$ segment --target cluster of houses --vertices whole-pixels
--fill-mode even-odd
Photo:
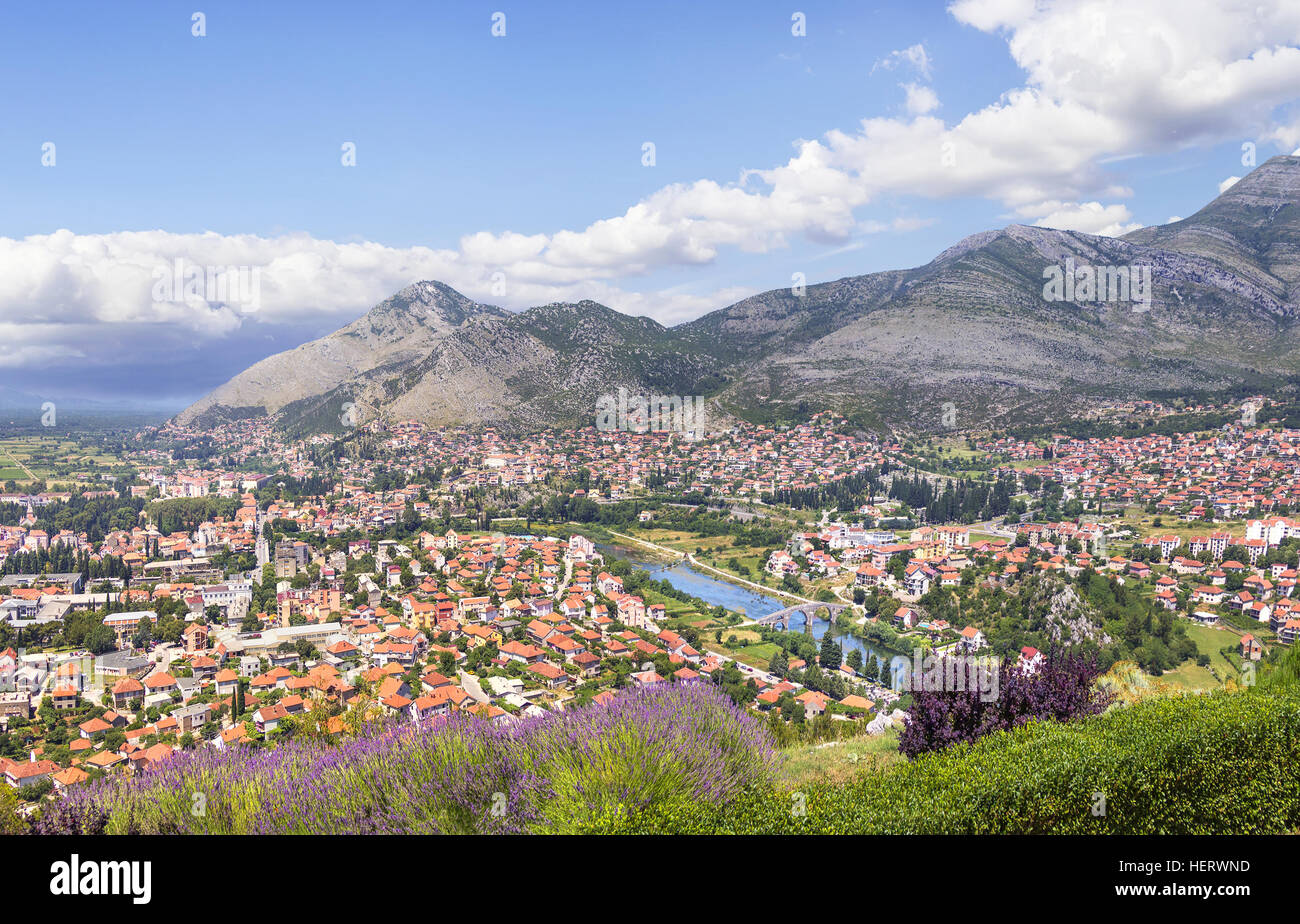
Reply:
[[[1132,505],[1152,505],[1155,511],[1189,521],[1239,519],[1256,510],[1267,514],[1300,507],[1300,468],[1296,464],[1300,446],[1300,430],[1230,426],[1211,434],[1182,433],[1169,435],[1080,439],[1055,438],[1048,453],[1034,442],[1005,439],[979,444],[979,448],[1018,459],[1044,459],[1041,465],[1030,468],[1001,466],[994,473],[1021,476],[1027,473],[1050,479],[1064,486],[1066,500],[1074,499],[1113,510]]]
[[[387,606],[361,595],[328,618],[283,620],[280,613],[257,613],[258,630],[250,633],[227,621],[207,622],[211,611],[191,610],[181,644],[137,653],[128,646],[133,627],[148,611],[109,614],[125,649],[97,658],[67,658],[7,651],[0,655],[0,722],[12,715],[30,719],[45,696],[57,712],[83,711],[91,703],[98,714],[79,724],[70,766],[53,766],[37,747],[29,760],[4,766],[11,785],[24,787],[49,777],[58,787],[81,781],[88,773],[139,770],[166,759],[185,744],[220,748],[273,734],[283,723],[323,705],[331,715],[326,731],[343,732],[342,712],[361,704],[392,719],[420,722],[461,709],[496,722],[561,708],[581,683],[601,675],[606,659],[626,659],[628,686],[703,682],[726,665],[722,658],[702,652],[676,632],[660,628],[665,608],[625,591],[621,578],[604,570],[593,544],[585,538],[462,536],[450,531],[443,535],[421,534],[417,542],[425,568],[417,584]],[[348,555],[370,555],[379,545],[360,541]],[[322,553],[312,551],[312,562],[329,567]],[[476,658],[479,678],[464,669]]]
[[[801,574],[809,579],[836,578],[847,569],[855,569],[855,581],[860,586],[873,586],[895,557],[903,556],[933,565],[933,572],[926,571],[927,578],[939,579],[938,568],[950,558],[959,564],[962,551],[970,546],[970,529],[960,525],[931,527],[925,526],[912,530],[907,542],[900,542],[893,530],[869,529],[859,524],[847,524],[837,521],[815,532],[795,532],[784,548],[771,552],[764,566],[768,573],[778,576]],[[956,564],[956,573],[965,565]]]
[[[1157,562],[1105,553],[1105,532],[1097,523],[1025,523],[1017,528],[1022,544],[994,538],[953,550],[938,558],[928,555],[924,547],[914,542],[879,547],[873,560],[856,568],[854,586],[890,592],[905,602],[914,602],[933,588],[960,585],[962,570],[977,563],[990,581],[1011,586],[1033,571],[1061,570],[1074,575],[1086,568],[1150,585],[1154,603],[1171,611],[1186,610],[1189,617],[1205,624],[1218,623],[1224,610],[1235,610],[1268,628],[1284,645],[1300,640],[1300,600],[1296,599],[1298,575],[1294,556],[1263,565],[1260,559],[1288,539],[1300,537],[1300,519],[1276,517],[1248,521],[1244,536],[1234,536],[1225,531],[1185,538],[1175,535],[1151,536],[1136,545],[1159,553]],[[913,608],[900,606],[892,621],[904,630],[919,627],[922,616]],[[910,554],[900,580],[888,571],[888,558],[906,552]],[[1222,558],[1230,548],[1246,548],[1246,562]],[[1030,568],[1031,550],[1036,560]],[[1070,540],[1079,540],[1071,549]]]
[[[673,432],[600,431],[594,427],[506,437],[491,429],[437,428],[410,421],[366,426],[410,478],[430,469],[455,470],[455,478],[439,486],[436,501],[456,509],[459,497],[482,488],[527,486],[557,476],[578,476],[580,472],[597,472],[607,485],[604,496],[615,500],[636,495],[653,478],[668,492],[712,491],[721,495],[756,498],[780,487],[803,488],[848,477],[882,464],[898,445],[844,432],[850,429],[843,417],[825,412],[798,426],[778,428],[738,422],[728,430],[697,439],[685,439]],[[312,461],[311,448],[324,438],[315,436],[289,445],[277,440],[261,418],[226,423],[210,432],[170,422],[159,435],[178,442],[205,436],[223,447],[223,459],[271,459],[284,473],[299,479],[324,474]],[[370,459],[342,459],[328,474],[339,479],[347,496],[341,505],[323,511],[323,518],[369,519],[395,502],[398,516],[406,499],[364,490],[381,466]],[[172,460],[142,452],[140,460],[149,491],[156,487],[170,496],[248,491],[233,475],[211,470],[177,469]],[[594,489],[583,489],[583,496],[601,497]]]
[[[330,492],[260,507],[254,494],[278,476],[180,466],[163,449],[140,449],[138,496],[235,498],[234,513],[167,536],[147,524],[110,531],[99,543],[67,529],[52,535],[38,527],[38,508],[68,500],[67,494],[14,495],[26,516],[0,528],[0,564],[18,552],[64,547],[96,558],[119,557],[132,571],[106,594],[88,591],[80,574],[9,574],[0,579],[0,622],[20,628],[115,603],[107,619],[121,650],[86,662],[12,651],[0,652],[0,722],[33,715],[43,696],[60,712],[98,703],[97,714],[78,723],[69,766],[54,765],[38,746],[25,760],[0,763],[10,786],[73,785],[91,773],[139,769],[169,758],[185,735],[198,746],[222,747],[269,734],[320,705],[335,713],[363,701],[389,717],[417,722],[462,709],[498,722],[559,707],[612,659],[627,659],[632,686],[702,682],[727,664],[666,627],[666,609],[628,591],[587,539],[419,532],[405,542],[365,538],[401,523],[410,511],[426,520],[458,509],[468,492],[596,472],[602,483],[576,492],[596,500],[635,496],[652,479],[662,490],[754,498],[780,488],[824,486],[894,459],[901,446],[845,433],[844,419],[827,413],[788,429],[746,424],[690,441],[665,433],[582,430],[507,438],[493,431],[429,428],[414,422],[370,425],[386,460],[344,459],[322,471],[312,451],[320,436],[286,444],[261,420],[233,421],[203,432],[168,423],[163,437],[212,437],[235,464],[256,458],[291,478],[329,477]],[[1300,474],[1300,431],[1231,427],[1214,434],[1053,441],[1051,449],[1004,437],[984,449],[1041,465],[998,469],[996,474],[1034,474],[1063,484],[1065,497],[1103,509],[1139,504],[1205,527],[1203,535],[1162,534],[1143,539],[1144,560],[1109,554],[1105,527],[1093,522],[1021,523],[1018,539],[973,540],[965,525],[921,526],[901,538],[892,531],[839,520],[793,536],[763,566],[771,574],[833,579],[851,573],[854,587],[891,593],[900,603],[890,617],[899,628],[954,633],[961,651],[978,651],[988,643],[979,629],[928,620],[914,605],[935,587],[957,587],[973,565],[994,582],[1011,584],[1032,571],[1091,569],[1150,584],[1156,603],[1209,623],[1236,609],[1261,627],[1241,639],[1243,657],[1258,659],[1270,635],[1285,644],[1300,639],[1295,563],[1267,558],[1284,540],[1300,537]],[[759,709],[792,696],[810,718],[822,713],[866,714],[884,697],[855,692],[834,705],[824,695],[772,677],[758,693]],[[130,646],[142,621],[161,598],[184,601],[186,630],[181,645],[136,652]],[[259,568],[252,574],[224,574],[212,560],[221,551],[253,554]],[[264,565],[275,573],[275,606],[249,614]],[[1263,512],[1239,538],[1207,521]],[[396,470],[409,476],[403,489],[374,490],[375,475]],[[262,528],[269,521],[293,523],[291,536],[271,545]],[[451,474],[432,489],[418,477],[433,468]],[[464,669],[471,658],[487,671],[482,681]],[[1042,655],[1026,648],[1021,661],[1034,666]],[[356,593],[342,590],[348,574],[357,576]],[[1224,558],[1229,547],[1244,549],[1241,561]],[[328,731],[342,732],[343,718],[331,716]]]

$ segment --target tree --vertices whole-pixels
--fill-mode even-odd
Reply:
[[[842,662],[842,647],[833,639],[829,626],[823,637],[819,656],[819,660],[822,667],[828,669],[838,669]]]
[[[153,626],[152,621],[149,617],[145,616],[139,620],[136,631],[132,639],[132,643],[134,647],[141,648],[146,648],[152,639],[153,631],[152,633]]]
[[[83,644],[92,654],[102,654],[116,650],[116,636],[113,630],[101,623],[89,630],[84,637]]]

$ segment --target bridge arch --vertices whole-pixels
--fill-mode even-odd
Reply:
[[[809,622],[815,615],[818,610],[825,609],[832,622],[840,612],[850,608],[850,604],[844,603],[818,602],[811,602],[794,605],[755,620],[755,624],[774,626],[780,625],[783,629],[788,629],[791,618],[796,612],[804,615],[805,623]]]

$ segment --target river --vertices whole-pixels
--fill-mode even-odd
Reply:
[[[675,588],[705,601],[711,605],[720,606],[751,618],[759,618],[786,608],[790,603],[780,598],[734,584],[700,570],[682,560],[671,562],[648,557],[641,551],[623,546],[600,543],[596,546],[604,554],[624,560],[634,567],[646,572],[655,580],[666,580]],[[875,655],[878,661],[887,661],[894,653],[885,651],[877,652],[863,640],[834,626],[830,621],[813,617],[812,635],[819,643],[829,629],[845,655],[851,650],[858,649],[864,656]],[[791,616],[789,631],[804,631],[804,615],[797,612]]]

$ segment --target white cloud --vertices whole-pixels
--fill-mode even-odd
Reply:
[[[935,92],[929,87],[913,83],[902,85],[906,95],[905,106],[909,114],[918,115],[923,115],[939,107],[939,100]]]
[[[470,235],[457,250],[388,247],[373,243],[339,243],[298,234],[267,238],[254,235],[180,234],[158,231],[81,235],[62,230],[18,240],[0,237],[0,340],[0,367],[37,367],[57,360],[82,359],[93,363],[126,358],[121,351],[134,349],[138,360],[159,348],[151,339],[164,333],[180,344],[204,344],[253,323],[299,325],[325,318],[340,325],[413,281],[439,279],[477,300],[516,307],[588,298],[668,323],[685,320],[753,294],[750,288],[730,287],[706,294],[624,291],[587,266],[574,270],[536,259],[551,239],[509,235]],[[155,299],[155,285],[179,258],[185,267],[247,267],[258,269],[259,297],[256,304]],[[593,247],[589,259],[617,264],[611,256]],[[495,296],[493,275],[503,272],[504,296]]]
[[[924,77],[929,78],[931,74],[931,63],[927,52],[924,46],[918,43],[903,49],[891,51],[889,55],[875,62],[872,69],[872,74],[878,69],[893,70],[901,66],[906,66],[915,70]]]
[[[1047,213],[1033,222],[1036,226],[1064,230],[1070,230],[1104,236],[1119,236],[1142,227],[1141,223],[1132,221],[1132,216],[1128,208],[1122,204],[1103,205],[1098,201],[1063,203],[1058,202],[1038,204],[1032,211],[1039,212],[1050,209]]]
[[[22,368],[83,359],[87,356],[84,351],[68,344],[43,342],[39,339],[41,335],[48,337],[61,332],[46,324],[39,330],[36,325],[0,323],[0,342],[5,343],[7,348],[0,351],[0,368]]]
[[[1226,178],[1218,184],[1218,191],[1221,195],[1238,182],[1240,181],[1240,177],[1234,175]]]
[[[1265,140],[1273,142],[1284,150],[1300,142],[1300,118],[1288,123],[1280,123],[1272,127],[1264,136]]]
[[[1036,5],[1034,0],[959,0],[950,5],[949,10],[956,19],[983,31],[990,32],[1002,29],[1014,28],[1024,25],[1035,13]]]

